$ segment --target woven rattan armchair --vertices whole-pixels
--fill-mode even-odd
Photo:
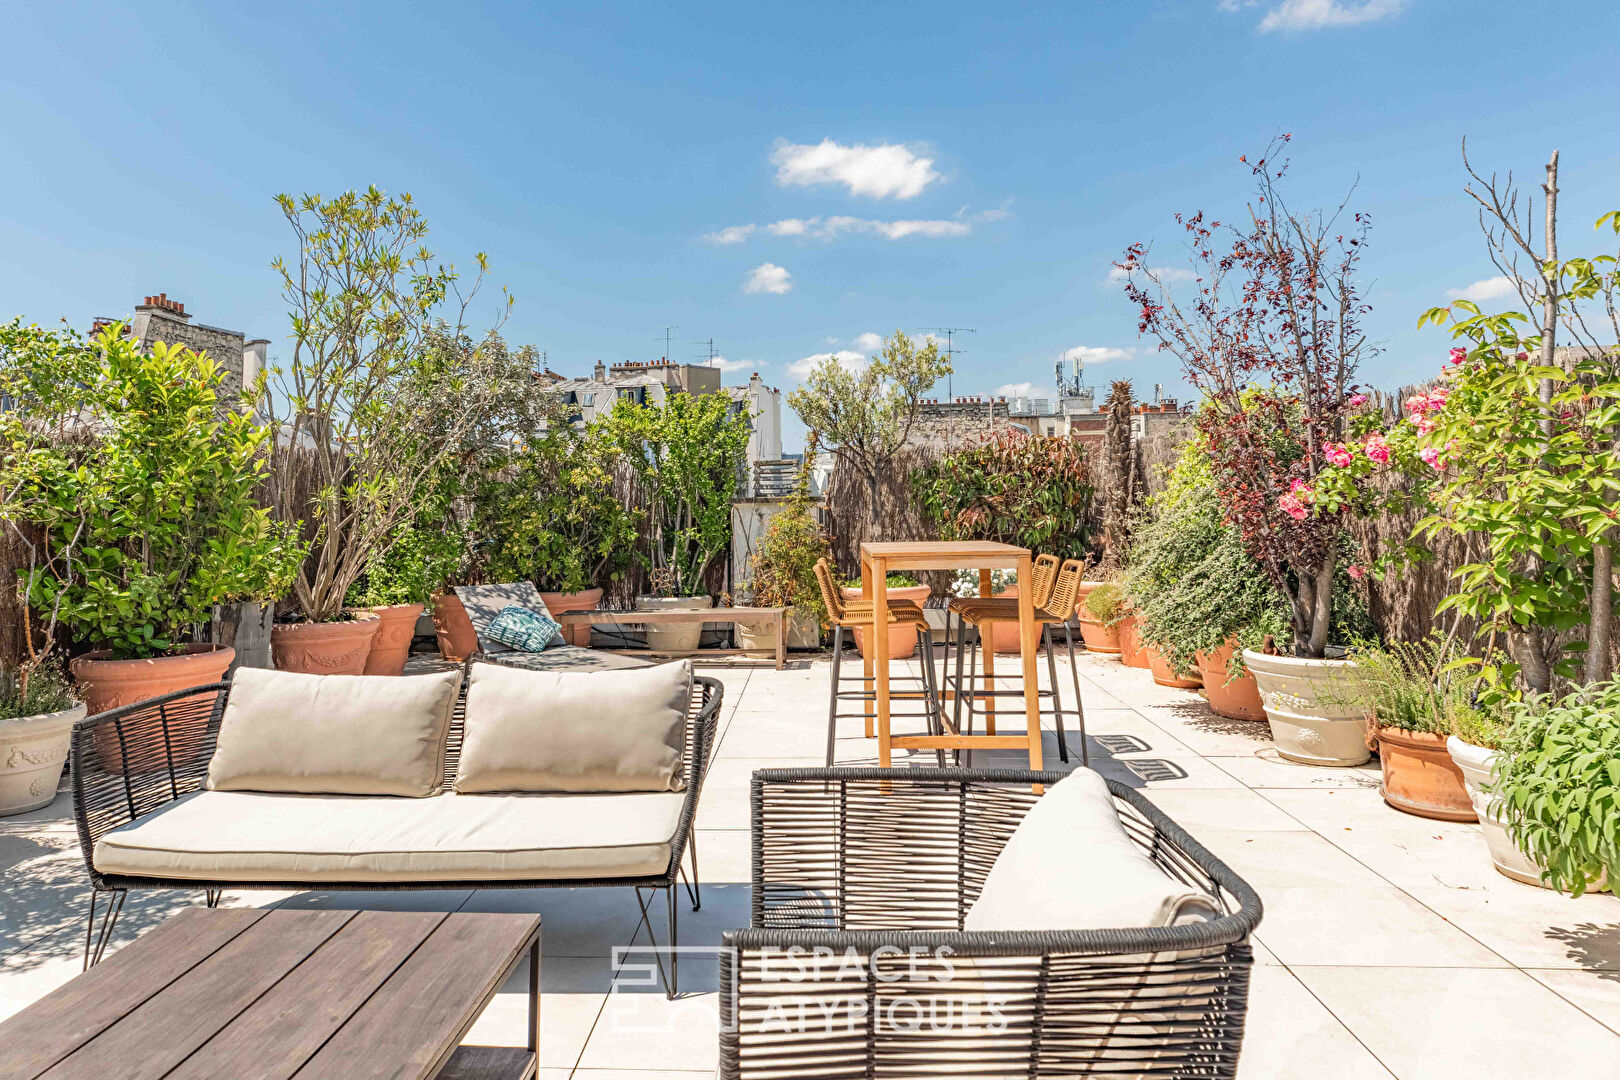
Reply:
[[[1262,913],[1255,891],[1137,792],[1108,781],[1124,829],[1166,873],[1208,894],[1222,916],[1168,927],[1061,932],[961,932],[962,922],[1005,842],[1038,798],[1031,785],[1055,785],[1063,773],[976,770],[787,769],[758,771],[752,781],[752,926],[726,933],[720,961],[720,1077],[1010,1076],[1235,1077],[1253,957],[1248,940]],[[1084,850],[1052,851],[1052,859],[1084,860]]]
[[[684,801],[671,843],[670,863],[664,872],[650,876],[582,879],[483,879],[400,882],[265,881],[253,880],[139,877],[101,873],[93,860],[97,840],[113,830],[154,813],[171,803],[203,788],[230,688],[228,681],[187,689],[85,718],[75,723],[70,753],[75,816],[81,850],[93,888],[86,931],[85,966],[99,960],[129,889],[201,889],[212,907],[225,889],[329,889],[390,891],[416,889],[635,887],[642,920],[652,937],[648,914],[655,890],[665,891],[672,942],[677,932],[675,893],[678,879],[684,876],[683,859],[690,849],[692,874],[687,889],[695,911],[701,902],[693,820],[713,749],[724,686],[713,678],[695,677],[682,741],[686,774]],[[443,782],[446,788],[454,783],[464,728],[466,682],[464,678],[449,732]],[[667,982],[672,996],[675,988],[674,950]],[[482,657],[483,662],[502,663],[501,656]]]

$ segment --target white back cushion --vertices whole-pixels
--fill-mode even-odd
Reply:
[[[1081,768],[1048,789],[1015,830],[987,876],[983,889],[964,919],[964,930],[1074,930],[1155,927],[1219,914],[1208,895],[1165,874],[1124,831],[1103,777],[1089,769]]]

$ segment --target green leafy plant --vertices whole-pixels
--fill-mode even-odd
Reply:
[[[8,494],[0,513],[9,521],[30,524],[43,536],[43,553],[20,583],[34,609],[46,613],[77,640],[109,649],[114,659],[160,657],[189,640],[193,627],[210,619],[215,604],[270,600],[282,594],[304,554],[290,527],[276,523],[255,499],[264,474],[262,453],[270,433],[248,413],[220,402],[221,368],[205,354],[159,342],[143,353],[116,324],[103,330],[89,347],[12,323],[0,344],[20,408],[0,414],[0,485]],[[38,440],[39,429],[54,429],[58,437]]]
[[[540,591],[570,593],[608,584],[628,571],[634,564],[644,514],[638,507],[626,505],[615,491],[615,477],[626,451],[602,422],[578,428],[560,413],[532,438],[515,447],[492,456],[470,488],[480,574],[489,581],[532,581]]]
[[[684,597],[706,595],[708,569],[729,547],[731,536],[731,509],[750,432],[749,417],[729,414],[729,401],[723,395],[671,393],[657,406],[620,398],[605,419],[607,437],[619,448],[644,488],[651,508],[648,563],[656,593]]]
[[[346,601],[350,607],[358,608],[427,603],[445,589],[464,560],[466,544],[465,530],[459,523],[449,519],[436,526],[412,524],[399,531],[388,548],[369,562],[363,578],[350,588]]]
[[[1543,868],[1542,878],[1554,888],[1579,896],[1603,873],[1611,883],[1620,879],[1620,681],[1612,680],[1585,687],[1561,698],[1541,695],[1507,705],[1513,725],[1501,749],[1492,784],[1493,808],[1520,849]]]
[[[749,587],[755,605],[791,607],[823,626],[828,624],[827,612],[815,574],[815,565],[822,558],[831,558],[831,546],[825,531],[815,518],[810,504],[808,476],[813,462],[814,438],[800,468],[795,493],[786,506],[768,522],[750,560],[751,576]]]
[[[887,574],[885,578],[886,588],[911,588],[921,586],[921,582],[913,576],[902,572],[895,571]],[[862,589],[862,580],[859,576],[846,579],[840,583],[845,587],[855,589]]]
[[[1085,611],[1092,619],[1109,627],[1117,626],[1130,612],[1124,587],[1119,582],[1105,582],[1095,587],[1087,596],[1083,606]]]
[[[1065,437],[1000,432],[979,444],[955,451],[913,474],[912,489],[926,522],[938,529],[941,539],[1005,542],[1065,559],[1087,554],[1094,489],[1082,444]]]
[[[1493,728],[1501,714],[1500,707],[1478,701],[1475,680],[1465,676],[1455,662],[1459,657],[1458,645],[1437,632],[1418,642],[1393,642],[1383,646],[1371,643],[1356,644],[1348,653],[1355,666],[1344,671],[1338,679],[1319,688],[1321,700],[1331,703],[1355,705],[1381,725],[1412,732],[1463,736],[1465,732],[1480,733]]]
[[[45,664],[25,673],[16,669],[0,669],[0,720],[20,718],[59,712],[73,706],[75,699],[71,682],[55,664]]]

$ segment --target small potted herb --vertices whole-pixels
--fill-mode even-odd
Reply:
[[[86,714],[86,706],[75,699],[70,683],[56,667],[47,665],[35,668],[0,670],[0,744],[10,748],[0,762],[0,817],[23,813],[47,805],[54,799],[70,746],[73,724]]]

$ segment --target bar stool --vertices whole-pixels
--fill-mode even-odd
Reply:
[[[815,564],[815,573],[833,630],[833,648],[826,760],[828,767],[833,766],[837,720],[861,715],[867,722],[867,738],[872,737],[872,716],[863,709],[861,713],[839,714],[839,700],[858,700],[864,703],[876,702],[875,679],[862,674],[847,680],[840,674],[845,630],[860,627],[874,631],[873,601],[847,601],[843,599],[827,561],[824,557]],[[887,602],[889,624],[905,623],[915,626],[923,659],[921,676],[890,674],[890,683],[920,682],[929,733],[941,733],[941,712],[935,680],[931,631],[922,607],[912,600],[891,599]],[[863,685],[857,691],[839,691],[840,681],[857,681]],[[935,752],[940,765],[944,766],[944,750]],[[890,697],[917,698],[919,693],[913,692]]]
[[[1061,760],[1068,761],[1063,707],[1058,685],[1052,627],[1060,624],[1065,630],[1074,688],[1082,764],[1088,764],[1084,717],[1070,621],[1075,609],[1084,566],[1080,559],[1065,560],[1059,568],[1056,556],[1041,555],[1036,558],[1032,573],[1032,598],[1035,621],[1040,627],[1048,661],[1051,691],[1037,691],[1039,697],[1052,698]],[[974,704],[976,697],[1023,696],[1023,690],[976,690],[978,649],[998,622],[1018,622],[1017,597],[970,597],[951,600],[947,610],[958,617],[955,676],[947,672],[946,678],[954,690],[953,723],[960,731],[962,700],[967,698],[969,726],[975,714]],[[972,661],[966,681],[963,674],[963,655],[967,651],[966,630],[970,624],[977,630],[977,639],[972,647]]]

